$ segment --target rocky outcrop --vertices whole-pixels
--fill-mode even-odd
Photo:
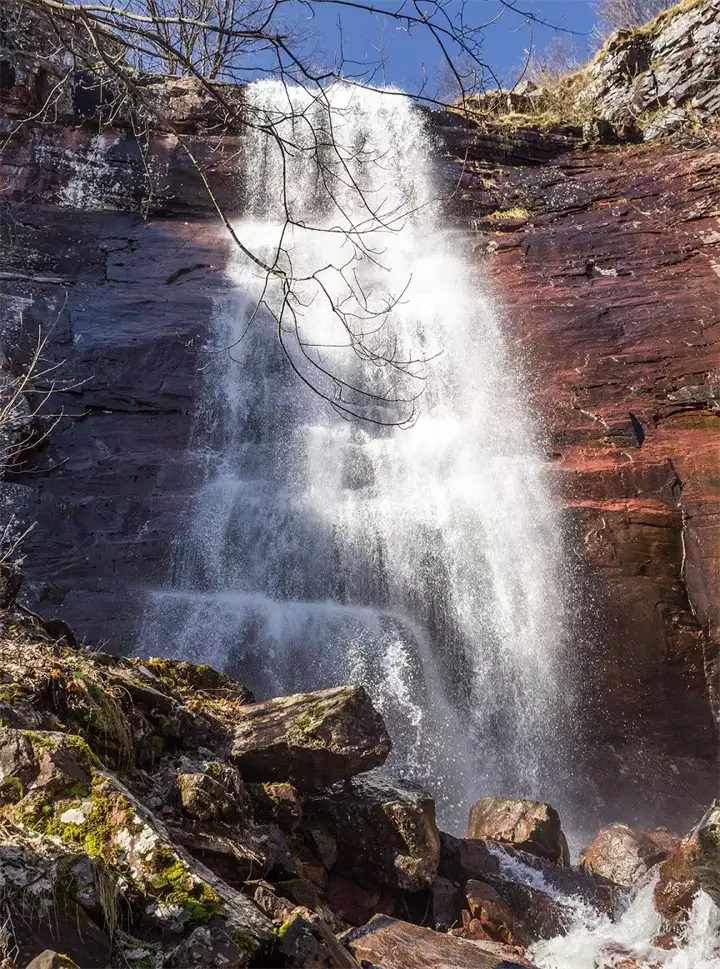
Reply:
[[[516,936],[500,918],[502,902],[478,908],[478,891],[472,892],[473,921],[488,925],[488,944],[475,945],[417,928],[428,917],[430,893],[440,862],[440,839],[431,798],[415,786],[390,778],[349,776],[370,766],[378,748],[387,754],[385,727],[365,694],[351,687],[254,704],[242,684],[207,667],[160,659],[130,660],[62,645],[22,612],[0,612],[0,819],[3,831],[0,865],[6,911],[21,967],[34,958],[104,967],[121,960],[136,966],[144,959],[164,966],[357,966],[355,940],[337,938],[348,925],[339,906],[341,881],[352,898],[365,891],[364,923],[388,906],[413,923],[397,922],[404,933],[417,930],[418,959],[458,951],[461,964],[484,969],[512,956],[525,965],[517,947],[494,948],[493,938],[512,942]],[[292,748],[292,784],[277,779],[277,760],[268,754],[268,731]],[[311,726],[314,739],[308,748],[329,758],[331,777],[340,763],[344,780],[318,790],[328,777],[304,751]],[[303,731],[302,716],[312,719]]]
[[[391,750],[391,742],[381,717],[374,709],[363,687],[340,687],[332,689],[271,700],[244,708],[228,749],[228,758],[248,780],[269,780],[292,781],[297,786],[318,789],[383,764]]]
[[[467,835],[468,839],[485,839],[502,843],[563,865],[569,865],[569,853],[566,839],[562,831],[558,814],[550,805],[528,800],[493,797],[488,797],[474,804],[470,811]]]
[[[317,693],[255,704],[241,683],[206,666],[162,659],[130,659],[74,648],[50,635],[40,621],[12,608],[0,612],[0,866],[6,931],[11,933],[20,968],[30,963],[107,967],[112,965],[184,967],[352,967],[366,964],[431,969],[447,965],[481,969],[529,966],[526,947],[569,930],[578,912],[590,906],[612,919],[616,894],[629,890],[587,869],[574,868],[496,841],[454,838],[437,830],[433,800],[415,785],[376,772],[347,777],[325,788],[313,759],[293,759],[293,783],[278,780],[258,726],[258,706],[286,725],[319,702]],[[667,920],[669,945],[676,944],[688,906],[701,888],[718,899],[718,810],[715,806],[661,869],[655,894]],[[384,725],[366,696],[345,687],[324,696],[323,745],[339,737],[345,773],[367,769],[368,738],[383,737]],[[243,736],[243,758],[258,744],[258,759],[244,761],[231,753],[238,734]],[[556,817],[548,804],[541,817]]]
[[[601,829],[592,843],[581,852],[580,864],[589,870],[610,880],[621,886],[629,887],[639,880],[650,869],[673,854],[681,840],[665,829],[647,830],[635,829],[621,823],[615,823]]]
[[[645,140],[653,140],[664,134],[678,129],[689,123],[698,126],[715,123],[720,110],[720,87],[717,82],[720,72],[720,4],[715,0],[684,0],[643,27],[615,34],[595,59],[588,71],[588,83],[581,97],[591,106],[595,115],[621,129],[636,129]]]

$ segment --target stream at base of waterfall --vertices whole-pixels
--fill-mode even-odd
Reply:
[[[396,92],[377,92],[339,84],[319,95],[266,80],[248,87],[245,107],[250,123],[237,173],[243,215],[232,224],[237,237],[259,262],[283,272],[271,274],[234,246],[227,270],[227,293],[216,303],[213,329],[198,360],[204,379],[191,444],[198,468],[197,489],[177,532],[168,585],[152,594],[136,651],[202,662],[235,673],[259,698],[349,683],[363,683],[385,719],[394,743],[389,768],[426,786],[436,799],[441,826],[463,829],[469,805],[480,796],[498,793],[536,797],[566,808],[561,779],[571,772],[567,738],[578,734],[569,649],[562,525],[529,404],[528,378],[503,334],[502,321],[466,238],[444,224],[437,154],[423,114]],[[548,945],[542,966],[581,966]]]

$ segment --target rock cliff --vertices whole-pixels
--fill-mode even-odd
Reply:
[[[685,4],[648,33],[615,39],[593,73],[595,114],[618,122],[620,102],[641,114],[685,106],[687,126],[674,139],[639,145],[587,143],[580,127],[546,128],[465,122],[458,114],[433,117],[447,180],[461,178],[453,215],[474,235],[477,258],[492,281],[508,328],[526,362],[529,395],[546,419],[548,454],[566,510],[570,562],[583,607],[576,618],[577,654],[597,765],[594,812],[604,819],[656,824],[696,815],[715,785],[715,740],[707,695],[715,691],[720,601],[717,582],[720,515],[717,446],[720,358],[718,347],[720,276],[720,151],[701,130],[692,131],[693,112],[716,112],[718,39],[714,3]],[[132,642],[146,587],[165,581],[169,548],[202,459],[187,447],[192,406],[197,392],[201,345],[216,301],[222,298],[228,241],[174,133],[156,131],[143,151],[133,131],[120,124],[102,131],[84,115],[81,89],[73,89],[52,126],[35,117],[45,78],[34,64],[3,73],[2,123],[6,138],[0,170],[3,199],[2,330],[9,367],[22,369],[35,328],[50,333],[45,356],[61,365],[62,384],[52,403],[65,414],[49,441],[28,451],[2,484],[3,503],[35,526],[25,541],[26,603],[33,611],[70,621],[82,637],[121,652]],[[238,196],[243,145],[241,133],[196,136],[208,178],[224,203]],[[205,108],[190,85],[172,82],[157,93],[170,104],[173,123],[191,137],[202,127]],[[638,83],[633,58],[640,42],[654,81]],[[149,197],[145,166],[148,161],[155,175]],[[638,791],[649,815],[638,818]],[[604,790],[607,776],[616,780],[611,797]],[[578,796],[588,803],[587,782]]]

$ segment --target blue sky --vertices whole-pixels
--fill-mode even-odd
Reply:
[[[361,62],[378,58],[380,48],[384,51],[385,69],[376,78],[377,82],[412,90],[416,89],[424,74],[435,79],[441,58],[433,39],[425,30],[414,31],[410,36],[387,18],[329,4],[315,7],[316,15],[314,26],[321,34],[320,46],[326,54],[332,55],[339,47],[338,18],[341,22],[346,56]],[[530,44],[541,52],[558,32],[536,23],[529,24],[516,14],[507,11],[485,31],[484,59],[497,75],[506,83],[514,79]],[[582,55],[590,52],[587,35],[595,19],[589,0],[523,0],[521,8],[552,24],[574,32],[572,37]],[[465,17],[474,24],[487,23],[503,10],[498,0],[467,0]],[[396,0],[373,0],[377,6],[396,7]]]

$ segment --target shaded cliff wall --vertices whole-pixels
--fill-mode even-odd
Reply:
[[[500,125],[479,129],[453,116],[435,117],[449,180],[463,175],[453,206],[461,225],[475,233],[477,255],[496,284],[505,318],[532,375],[527,392],[546,419],[551,460],[567,511],[571,564],[579,573],[585,596],[577,624],[577,655],[586,683],[585,703],[598,765],[594,794],[599,815],[637,817],[637,800],[656,805],[645,821],[681,819],[716,788],[715,743],[707,699],[718,642],[718,314],[720,291],[720,151],[702,141],[606,148],[583,144],[578,131],[511,131]],[[98,135],[70,99],[59,122],[50,127],[32,119],[38,87],[23,77],[3,98],[4,123],[18,127],[1,155],[0,182],[5,200],[2,279],[3,338],[15,367],[27,356],[28,335],[36,325],[52,329],[46,355],[59,362],[68,389],[52,401],[66,413],[48,445],[30,454],[1,487],[35,528],[25,542],[26,601],[34,610],[68,620],[84,636],[124,651],[132,642],[146,587],[166,581],[169,555],[201,457],[187,448],[206,327],[225,284],[226,238],[175,135],[157,133],[144,156],[132,132],[121,127]],[[222,200],[231,204],[241,185],[242,135],[198,138],[195,145]],[[166,94],[187,131],[202,125],[203,112],[190,87],[171,84]],[[148,201],[145,168],[148,158],[156,178]],[[578,776],[579,798],[588,803],[588,781]],[[603,806],[606,779],[613,780],[613,797]]]
[[[34,117],[45,96],[40,68],[15,74],[2,93],[2,128],[8,135],[0,161],[0,185],[3,201],[0,315],[3,342],[12,366],[21,371],[39,328],[49,337],[43,358],[58,369],[33,383],[39,392],[53,377],[63,392],[54,394],[45,411],[64,415],[46,446],[29,452],[0,486],[25,522],[36,523],[24,543],[27,604],[42,613],[67,619],[88,641],[104,640],[114,649],[128,650],[142,606],[142,590],[165,579],[170,549],[199,458],[186,449],[199,370],[207,361],[200,351],[215,299],[225,286],[227,238],[196,171],[174,134],[158,132],[147,145],[122,125],[99,134],[92,122],[84,122],[73,94],[62,100],[59,120],[50,125]],[[242,138],[201,134],[203,106],[191,84],[169,81],[161,90],[171,106],[173,121],[188,131],[189,144],[223,205],[237,194]],[[146,169],[153,173],[151,194]]]

